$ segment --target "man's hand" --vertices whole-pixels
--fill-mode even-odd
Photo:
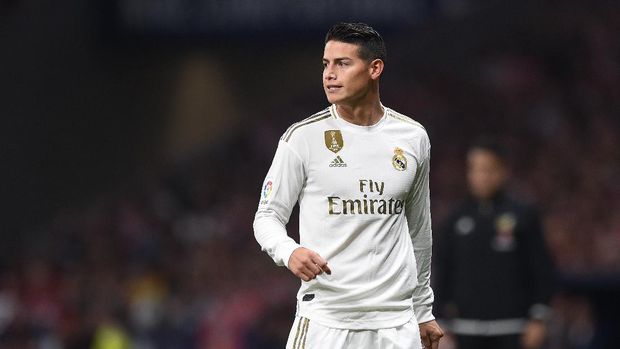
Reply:
[[[544,341],[547,334],[546,326],[542,321],[534,320],[530,320],[527,324],[521,337],[522,347],[526,349],[537,349],[541,347]]]
[[[444,333],[435,320],[430,321],[419,324],[420,336],[425,349],[438,349],[439,341],[444,335]]]
[[[299,247],[294,250],[289,259],[288,264],[288,269],[295,275],[304,281],[310,281],[323,272],[331,275],[331,271],[326,262],[320,255],[313,251],[303,247]]]

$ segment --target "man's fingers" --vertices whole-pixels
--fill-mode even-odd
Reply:
[[[430,337],[431,345],[431,349],[438,349],[439,343],[439,341],[440,337],[430,334],[429,337]]]
[[[443,331],[435,321],[433,320],[420,324],[420,334],[423,345],[425,349],[438,349],[440,340],[444,335]]]
[[[313,277],[311,273],[307,272],[299,271],[297,275],[300,278],[304,281],[310,281]]]
[[[327,262],[319,255],[315,253],[312,257],[312,259],[313,263],[317,265],[321,270],[326,272],[327,274],[331,274],[331,270],[327,264]]]
[[[323,261],[325,262],[321,264],[317,264],[320,269],[325,272],[329,275],[331,275],[331,270],[328,265],[327,262]]]
[[[305,275],[307,279],[303,281],[309,281],[316,278],[316,276],[322,273],[321,269],[317,266],[311,263],[304,263],[300,268],[300,272]]]
[[[299,267],[294,267],[293,272],[295,275],[304,281],[309,281],[315,278],[317,274],[316,270],[320,271],[319,267],[314,266],[314,269],[310,268],[310,267],[300,263]]]
[[[318,275],[322,273],[322,269],[316,264],[311,260],[304,262],[304,266],[311,272],[315,275]]]
[[[431,343],[430,339],[428,335],[425,335],[421,337],[424,348],[431,348]]]
[[[428,335],[429,339],[431,343],[431,349],[438,349],[440,339],[443,337],[443,332],[430,332]]]

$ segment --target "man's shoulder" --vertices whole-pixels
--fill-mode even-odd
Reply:
[[[386,107],[386,113],[389,118],[396,121],[400,123],[401,126],[426,135],[427,133],[425,127],[421,123],[410,117],[406,115],[396,111],[393,109]]]
[[[315,113],[308,117],[291,125],[284,133],[280,139],[281,141],[288,142],[294,137],[296,137],[301,134],[310,127],[328,119],[332,117],[331,111],[329,107],[328,107],[316,113]]]
[[[423,125],[419,122],[408,116],[386,107],[386,116],[390,122],[390,132],[392,132],[394,136],[407,142],[412,145],[414,153],[419,154],[423,157],[428,156],[430,153],[431,144],[429,136]]]

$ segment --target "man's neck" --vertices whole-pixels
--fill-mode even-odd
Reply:
[[[379,99],[377,99],[370,102],[353,106],[345,105],[336,105],[337,112],[343,119],[351,123],[362,126],[370,126],[376,124],[382,118],[384,111]]]

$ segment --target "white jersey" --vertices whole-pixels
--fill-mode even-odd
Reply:
[[[281,138],[273,162],[264,182],[254,224],[255,237],[264,250],[280,265],[286,266],[293,250],[301,246],[317,252],[327,261],[332,273],[322,273],[309,282],[302,282],[297,298],[297,316],[308,318],[329,327],[349,329],[376,329],[401,326],[415,315],[419,323],[433,320],[432,310],[433,294],[430,284],[431,251],[432,245],[429,188],[430,143],[425,129],[417,122],[388,108],[379,122],[371,126],[359,126],[343,120],[338,114],[334,105],[324,110],[290,127]],[[287,235],[285,226],[297,201],[300,207],[299,244]]]

